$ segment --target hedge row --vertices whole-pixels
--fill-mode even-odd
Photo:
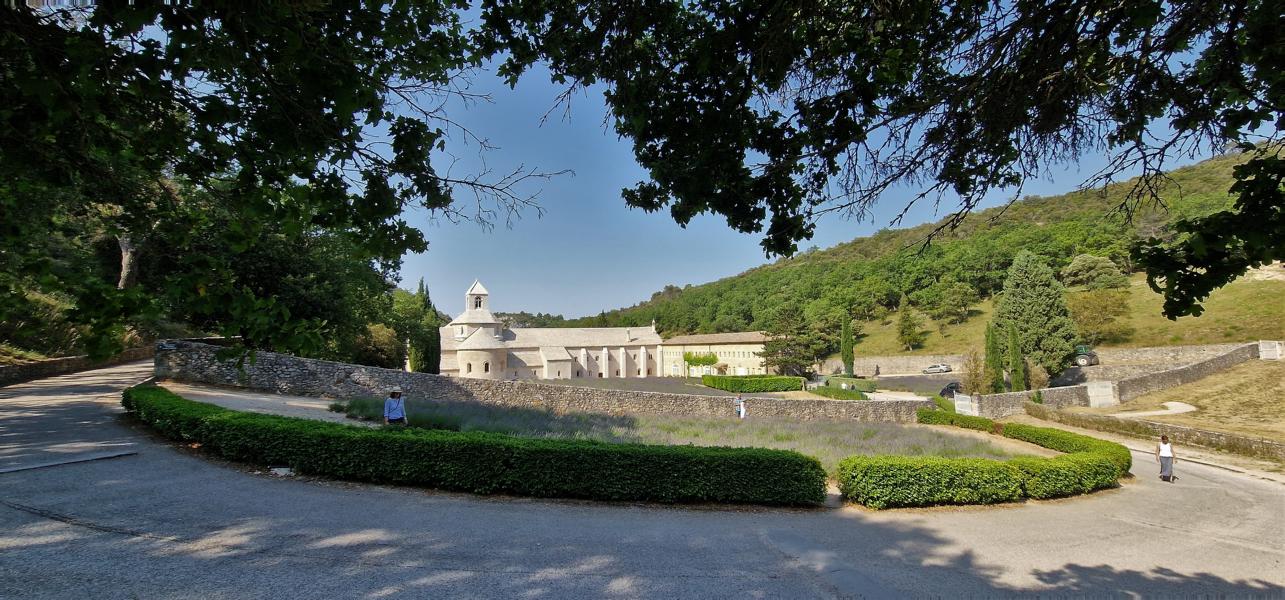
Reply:
[[[826,386],[841,389],[843,389],[843,385],[847,384],[847,389],[851,389],[863,392],[872,392],[876,390],[876,385],[875,381],[867,379],[861,379],[837,376],[831,376],[826,379]]]
[[[703,386],[732,392],[745,393],[755,393],[789,391],[795,391],[803,389],[803,378],[792,376],[776,376],[770,375],[742,376],[703,375],[701,379]]]
[[[815,505],[825,500],[826,474],[818,460],[790,451],[768,449],[616,444],[583,440],[559,440],[524,438],[488,433],[401,429],[377,429],[303,419],[239,412],[182,398],[162,388],[145,386],[125,390],[122,402],[127,410],[168,438],[201,443],[203,448],[226,459],[264,465],[286,465],[301,473],[359,481],[420,486],[485,494],[500,493],[530,496],[668,502],[716,502],[785,505]]]
[[[1131,467],[1131,456],[1128,449],[1121,445],[1061,430],[1027,425],[998,423],[986,418],[961,415],[923,408],[918,413],[919,423],[943,424],[996,433],[1066,453],[1052,458],[1020,457],[1004,462],[985,459],[957,459],[934,457],[854,456],[840,462],[837,476],[841,493],[848,498],[873,508],[924,506],[944,504],[984,504],[1017,500],[1023,498],[1045,499],[1080,494],[1115,486]]]
[[[812,393],[829,398],[839,400],[868,400],[869,398],[860,391],[849,389],[843,389],[835,387],[818,387],[808,391]]]

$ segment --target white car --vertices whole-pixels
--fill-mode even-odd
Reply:
[[[922,373],[926,374],[943,373],[947,373],[953,371],[949,364],[935,364],[923,369]]]

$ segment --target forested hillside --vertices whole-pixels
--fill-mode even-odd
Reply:
[[[904,302],[938,323],[938,329],[980,322],[986,299],[1001,289],[1006,270],[1019,250],[1029,250],[1043,257],[1058,272],[1080,253],[1108,257],[1125,273],[1133,272],[1128,249],[1137,239],[1169,236],[1168,224],[1179,218],[1202,215],[1229,207],[1233,167],[1243,157],[1232,153],[1174,171],[1162,194],[1167,208],[1145,207],[1129,219],[1116,209],[1123,202],[1134,181],[1123,182],[1105,189],[1045,197],[1027,197],[1009,206],[977,212],[954,230],[940,232],[926,247],[922,241],[939,226],[938,222],[905,229],[886,230],[827,249],[811,251],[708,284],[683,288],[668,286],[638,305],[566,322],[570,326],[642,326],[654,319],[664,335],[768,329],[774,309],[786,305],[800,306],[809,323],[837,328],[844,316],[869,323],[872,334]],[[1136,292],[1150,293],[1144,286]]]

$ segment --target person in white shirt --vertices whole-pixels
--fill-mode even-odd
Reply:
[[[402,397],[402,389],[398,386],[394,386],[389,392],[384,405],[384,420],[385,424],[392,424],[407,425],[407,420],[404,400]]]
[[[1164,481],[1171,482],[1176,479],[1173,475],[1173,465],[1176,460],[1176,455],[1167,435],[1162,435],[1160,441],[1157,445],[1155,453],[1157,461],[1160,465],[1160,479]]]

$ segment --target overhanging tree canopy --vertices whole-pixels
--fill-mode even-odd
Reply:
[[[513,81],[536,61],[549,63],[554,80],[578,87],[603,83],[617,133],[633,140],[635,156],[651,177],[623,193],[628,204],[652,211],[667,208],[680,225],[703,212],[719,213],[739,232],[762,232],[766,254],[792,254],[822,213],[837,211],[863,216],[888,190],[907,184],[919,192],[910,202],[958,197],[951,223],[957,223],[994,189],[1019,189],[1025,179],[1091,152],[1107,152],[1109,164],[1087,183],[1099,184],[1138,169],[1143,177],[1121,208],[1131,211],[1140,202],[1157,201],[1164,168],[1173,158],[1234,143],[1251,154],[1231,191],[1241,199],[1234,210],[1188,223],[1179,241],[1151,240],[1137,252],[1155,287],[1166,294],[1166,315],[1200,314],[1199,300],[1249,267],[1285,256],[1285,226],[1279,135],[1285,124],[1284,46],[1279,39],[1285,20],[1278,4],[1267,0],[1144,0],[889,2],[718,0],[612,3],[589,0],[483,0],[482,48],[511,52],[501,71]]]

